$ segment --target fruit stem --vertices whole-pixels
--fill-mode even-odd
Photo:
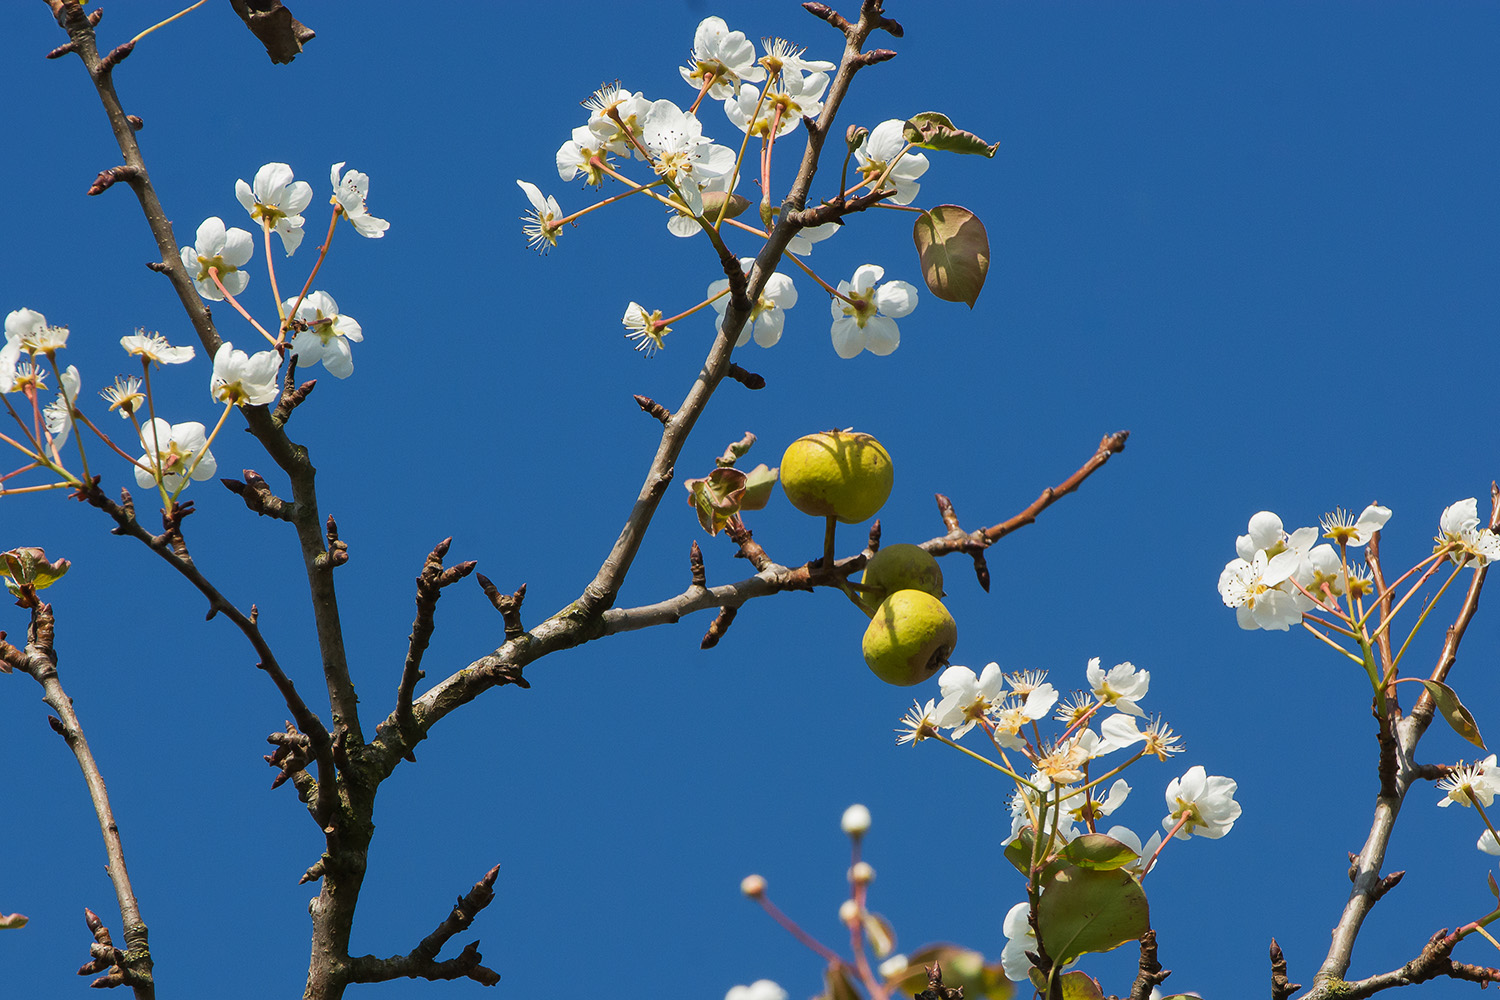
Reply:
[[[835,532],[837,521],[835,515],[826,515],[826,521],[823,563],[822,567],[824,574],[832,574],[834,565],[835,553]]]
[[[864,591],[872,589],[859,584],[854,584],[846,579],[838,581],[838,584],[844,592],[868,617],[873,618],[877,610],[864,600],[857,591]]]

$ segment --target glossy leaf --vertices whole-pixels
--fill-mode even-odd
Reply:
[[[1070,866],[1056,874],[1043,892],[1038,908],[1039,933],[1045,948],[1057,963],[1066,965],[1086,953],[1107,952],[1128,942],[1137,940],[1150,929],[1149,910],[1145,894],[1136,878],[1123,871],[1096,871]]]
[[[920,214],[914,224],[913,237],[924,279],[929,290],[938,297],[947,301],[963,302],[973,307],[985,283],[990,261],[990,249],[986,230],[978,218],[966,208],[954,205],[941,205]]]
[[[1482,750],[1487,749],[1479,732],[1473,716],[1450,687],[1440,682],[1431,680],[1423,680],[1422,682],[1433,699],[1440,714],[1458,734]]]
[[[903,134],[905,140],[923,148],[964,154],[981,155],[992,159],[998,147],[998,143],[987,143],[971,133],[957,129],[948,117],[938,112],[924,112],[908,118]]]
[[[1104,994],[1097,981],[1082,971],[1074,971],[1063,974],[1060,978],[1062,1000],[1103,1000]]]
[[[1026,826],[1004,850],[1004,857],[1024,876],[1030,879],[1030,862],[1032,847],[1032,829]],[[1055,856],[1050,864],[1044,868],[1040,881],[1043,886],[1059,871],[1067,866],[1067,862]]]
[[[1121,842],[1102,834],[1094,833],[1083,835],[1068,843],[1060,854],[1072,864],[1082,868],[1103,871],[1119,869],[1139,859],[1139,854]]]

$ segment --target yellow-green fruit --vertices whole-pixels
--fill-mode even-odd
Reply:
[[[889,496],[893,485],[893,466],[889,455],[883,446],[870,435],[848,431],[833,430],[805,436],[793,442],[786,450],[780,466],[781,483],[789,499],[798,510],[814,516],[832,516],[845,523],[858,523],[869,519],[881,508]]]
[[[934,596],[919,590],[902,590],[892,594],[882,602],[866,630],[863,641],[864,658],[872,671],[885,682],[901,686],[915,685],[927,680],[945,666],[956,644],[957,634],[956,622],[941,602]]]
[[[859,591],[859,598],[871,607],[876,607],[891,594],[906,589],[919,590],[938,598],[944,596],[942,571],[936,559],[918,545],[906,543],[898,543],[883,547],[868,561],[860,583],[867,589]]]

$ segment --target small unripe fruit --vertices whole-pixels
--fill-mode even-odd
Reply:
[[[859,598],[870,607],[878,607],[890,594],[907,589],[919,590],[938,598],[944,597],[942,571],[936,559],[918,545],[906,543],[898,543],[882,547],[867,563],[860,583],[867,589],[859,591]]]
[[[889,497],[893,484],[893,468],[889,453],[870,435],[848,431],[834,430],[805,436],[795,441],[787,448],[780,466],[781,483],[788,498],[798,510],[814,516],[833,517],[844,523],[860,523],[874,516]]]
[[[911,686],[927,680],[945,666],[956,644],[957,624],[939,599],[919,590],[903,590],[890,595],[879,607],[863,637],[863,654],[871,670],[885,682],[900,686]]]

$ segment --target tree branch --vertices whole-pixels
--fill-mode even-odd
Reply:
[[[53,727],[63,736],[81,768],[99,824],[107,856],[107,867],[122,917],[126,949],[122,951],[111,944],[108,931],[92,912],[86,911],[90,926],[96,937],[95,949],[108,949],[95,957],[109,960],[95,969],[86,964],[80,975],[115,967],[115,971],[95,982],[95,986],[129,985],[138,1000],[155,1000],[154,981],[147,926],[142,917],[126,867],[123,845],[104,781],[90,749],[70,698],[63,690],[58,676],[54,643],[54,619],[51,605],[43,604],[33,608],[24,660],[12,655],[5,656],[43,686],[45,703],[58,715]]]
[[[447,569],[443,568],[443,560],[453,540],[449,537],[436,545],[427,558],[417,580],[416,615],[409,638],[408,652],[398,688],[395,715],[398,722],[413,740],[418,736],[411,710],[411,702],[417,681],[426,676],[420,665],[435,627],[435,610],[442,589],[469,575],[476,568],[477,562],[469,561]],[[408,749],[408,760],[414,759]]]
[[[836,586],[835,582],[863,568],[866,558],[864,552],[835,561],[831,574],[814,565],[816,559],[793,569],[771,562],[759,573],[739,581],[715,587],[705,587],[706,575],[700,578],[701,552],[690,561],[693,576],[685,591],[657,603],[630,608],[613,608],[592,619],[563,612],[525,633],[512,638],[490,653],[448,676],[413,702],[413,717],[423,738],[444,716],[493,687],[511,683],[529,687],[522,675],[523,667],[545,656],[607,635],[677,622],[692,612],[711,609],[737,608],[750,600],[789,590],[811,590],[815,586]],[[1039,501],[1005,524],[1034,524],[1037,514],[1071,491],[1122,447],[1127,431],[1106,437],[1095,455],[1060,487],[1043,493],[1046,503]],[[393,714],[380,724],[368,759],[380,780],[397,766],[409,748],[399,720]],[[958,550],[945,535],[921,544],[923,548],[939,555]],[[872,527],[872,540],[878,543],[878,535]]]
[[[363,744],[356,708],[357,700],[349,675],[332,576],[333,565],[327,558],[314,485],[315,472],[304,447],[294,444],[264,405],[240,408],[249,429],[291,481],[293,494],[292,509],[308,577],[323,666],[336,726],[347,728],[352,743]],[[173,229],[156,193],[135,136],[135,126],[124,111],[112,81],[112,66],[99,57],[91,20],[74,0],[47,0],[59,22],[69,34],[71,51],[79,56],[90,75],[107,116],[126,169],[119,177],[134,190],[161,256],[152,269],[167,276],[207,355],[213,357],[222,343],[208,311],[182,262]]]
[[[383,959],[368,955],[349,959],[349,981],[357,983],[383,982],[402,977],[432,980],[448,980],[468,978],[487,986],[497,985],[500,975],[482,964],[477,941],[466,946],[457,958],[441,962],[436,961],[436,956],[446,942],[469,927],[476,915],[494,899],[493,884],[500,868],[497,864],[465,896],[459,897],[449,916],[407,955]]]
[[[186,554],[179,531],[154,535],[144,529],[135,517],[132,506],[113,502],[94,483],[77,491],[80,498],[109,515],[116,523],[115,534],[136,538],[161,557],[200,592],[209,602],[209,619],[221,613],[236,626],[250,643],[258,658],[256,666],[271,678],[300,729],[312,739],[312,748],[319,765],[319,781],[330,793],[328,800],[313,803],[314,815],[322,826],[327,824],[326,816],[333,809],[332,792],[335,787],[335,768],[330,754],[331,738],[319,717],[307,707],[259,629],[254,610],[247,617],[209,581]]]
[[[1410,714],[1395,725],[1397,766],[1394,781],[1378,795],[1370,832],[1354,864],[1354,885],[1333,934],[1331,946],[1314,980],[1314,986],[1301,1000],[1318,1000],[1334,995],[1330,992],[1336,985],[1341,988],[1351,960],[1354,944],[1366,916],[1383,891],[1380,873],[1396,819],[1411,784],[1422,776],[1414,761],[1416,747],[1432,721],[1435,705],[1424,691]],[[1464,601],[1447,633],[1443,648],[1430,675],[1433,680],[1444,680],[1456,660],[1459,645],[1477,609],[1487,568],[1476,568]],[[1500,528],[1500,489],[1492,488],[1491,531]]]
[[[1061,497],[1075,491],[1093,472],[1103,465],[1115,454],[1123,451],[1130,432],[1126,430],[1104,436],[1094,456],[1072,475],[1057,486],[1048,488],[1027,508],[1019,514],[1006,521],[983,530],[984,537],[993,542],[1019,528],[1033,523],[1037,515]]]

